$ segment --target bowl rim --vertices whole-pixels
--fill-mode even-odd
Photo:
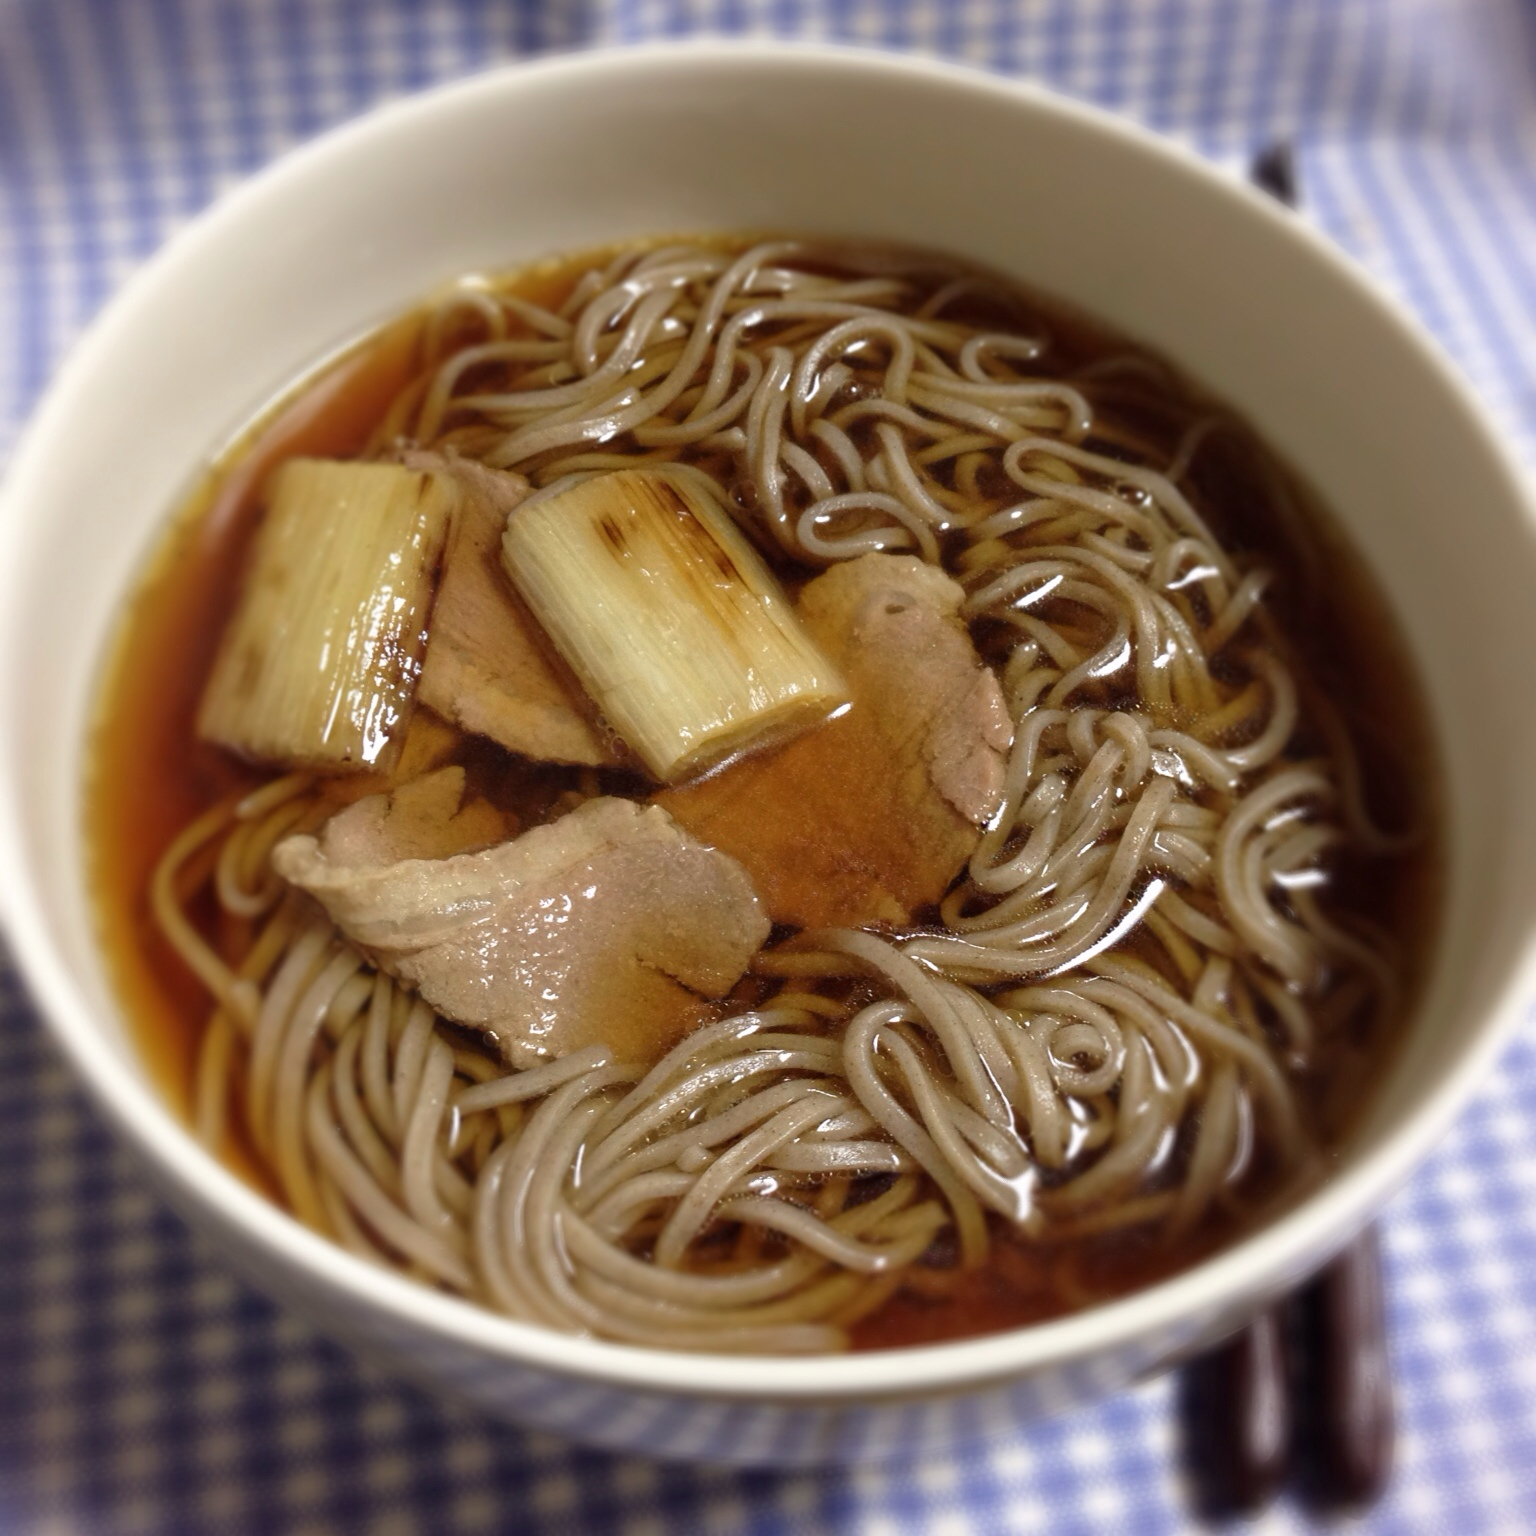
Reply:
[[[1536,949],[1525,947],[1453,1068],[1424,1093],[1421,1104],[1351,1168],[1235,1244],[1164,1281],[1064,1318],[960,1341],[844,1355],[781,1358],[678,1352],[569,1335],[510,1319],[376,1268],[300,1225],[208,1154],[152,1088],[99,1051],[93,1011],[30,899],[20,796],[8,755],[0,752],[0,909],[16,963],[44,1020],[94,1099],[153,1169],[174,1200],[233,1228],[273,1266],[298,1272],[348,1304],[472,1352],[591,1383],[642,1389],[673,1397],[832,1403],[959,1393],[1113,1351],[1210,1315],[1251,1304],[1301,1276],[1297,1269],[1345,1242],[1442,1136],[1525,1014],[1524,1000],[1536,991]],[[67,353],[23,432],[0,490],[0,571],[18,568],[26,507],[97,354],[190,263],[226,221],[252,214],[290,179],[318,174],[362,149],[375,134],[544,80],[592,87],[606,78],[668,68],[828,71],[977,93],[1002,106],[1052,118],[1197,184],[1261,221],[1301,259],[1318,264],[1411,345],[1419,364],[1460,408],[1464,423],[1533,525],[1536,511],[1524,474],[1469,386],[1419,323],[1319,231],[1177,141],[1037,84],[938,59],[834,43],[693,38],[511,62],[384,103],[277,156],[196,214],[131,275]],[[0,718],[9,706],[9,684],[0,679]]]

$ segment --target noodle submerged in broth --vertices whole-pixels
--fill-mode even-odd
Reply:
[[[181,1019],[195,1128],[314,1227],[371,1259],[520,1319],[622,1341],[704,1350],[806,1352],[949,1337],[1046,1317],[1179,1269],[1309,1186],[1327,1164],[1396,1030],[1429,918],[1433,845],[1422,730],[1404,665],[1360,575],[1249,434],[1148,358],[990,277],[923,254],[778,241],[633,247],[501,281],[466,280],[315,386],[226,473],[217,513],[155,576],[184,627],[154,637],[151,592],[135,606],[105,701],[91,806],[109,946],[144,1034]],[[336,765],[254,768],[190,735],[219,629],[253,548],[258,489],[278,460],[308,452],[460,476],[513,471],[534,487],[510,520],[625,471],[665,469],[676,497],[703,499],[761,557],[855,699],[662,790],[592,699],[565,719],[557,762],[535,762],[407,700],[387,754]],[[601,1039],[512,1046],[428,999],[448,995],[418,950],[340,908],[311,871],[363,817],[387,832],[412,790],[450,771],[452,841],[404,851],[406,861],[485,860],[545,829],[564,836],[613,798],[664,806],[634,814],[749,874],[773,932],[717,985],[686,981],[686,1022],[647,1054]],[[135,744],[134,685],[173,635],[185,676],[150,748]],[[441,591],[419,655],[402,665],[406,696],[451,620]],[[878,625],[921,624],[922,654],[891,660]],[[564,652],[540,636],[541,665],[567,689]],[[840,848],[859,829],[884,852]]]

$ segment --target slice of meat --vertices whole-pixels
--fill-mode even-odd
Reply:
[[[416,698],[460,726],[532,759],[588,765],[608,765],[620,760],[616,745],[595,725],[595,710],[564,662],[546,647],[539,627],[501,568],[500,547],[508,513],[529,493],[524,478],[456,456],[411,449],[400,456],[407,468],[452,473],[465,491],[445,555],[443,572],[429,626],[429,636]]]
[[[331,864],[355,868],[390,865],[405,860],[440,860],[499,844],[516,832],[516,820],[481,798],[464,803],[465,769],[452,765],[403,784],[389,794],[375,794],[357,801],[330,819],[322,829],[321,848]]]
[[[742,862],[776,922],[812,927],[907,921],[916,909],[938,900],[972,853],[981,827],[1000,805],[1011,726],[996,678],[978,659],[959,614],[963,591],[949,577],[913,557],[873,554],[835,566],[805,586],[797,606],[803,622],[847,680],[853,703],[847,712],[781,748],[739,761],[712,776],[655,797],[682,826]]]
[[[411,716],[399,757],[388,778],[388,788],[403,785],[443,765],[464,741],[462,732],[433,711],[418,705]]]
[[[411,984],[444,1016],[493,1034],[510,1062],[524,1067],[601,1041],[625,1060],[648,1066],[692,1028],[715,1014],[706,1001],[729,992],[769,933],[769,922],[746,874],[735,861],[687,836],[662,809],[613,798],[594,798],[559,820],[480,852],[440,858],[414,857],[410,850],[423,845],[422,819],[442,825],[448,790],[441,784],[404,807],[398,790],[386,806],[360,802],[327,824],[319,837],[293,836],[278,846],[272,860],[279,873],[319,899],[342,930],[387,970]]]

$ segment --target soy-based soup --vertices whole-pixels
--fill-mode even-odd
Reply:
[[[1429,738],[1391,618],[1349,548],[1248,429],[1156,358],[998,279],[922,253],[785,241],[636,245],[452,286],[302,383],[225,455],[172,525],[128,614],[104,684],[87,809],[103,938],[126,1011],[161,1084],[207,1144],[302,1219],[371,1259],[525,1320],[637,1343],[753,1352],[882,1347],[969,1335],[1058,1315],[1168,1275],[1234,1238],[1322,1177],[1392,1050],[1432,932],[1436,841]]]

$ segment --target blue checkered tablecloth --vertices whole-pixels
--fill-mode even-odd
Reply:
[[[1504,0],[0,0],[0,463],[64,349],[128,272],[198,208],[285,148],[382,100],[506,60],[561,49],[707,31],[835,38],[932,52],[1043,81],[1130,115],[1236,166],[1279,138],[1293,143],[1307,212],[1415,310],[1467,372],[1528,462],[1536,452],[1536,4]],[[1160,1533],[1188,1528],[1169,1383],[1163,1382],[942,1461],[805,1475],[752,1474],[607,1457],[485,1421],[374,1374],[241,1285],[146,1189],[70,1081],[8,971],[0,964],[0,1530],[45,1533],[317,1532],[746,1533]],[[1384,1223],[1401,1411],[1399,1470],[1388,1500],[1361,1527],[1374,1532],[1536,1532],[1536,1021],[1441,1149],[1390,1208]],[[1267,1532],[1307,1530],[1306,1517],[1282,1503],[1259,1524]]]

